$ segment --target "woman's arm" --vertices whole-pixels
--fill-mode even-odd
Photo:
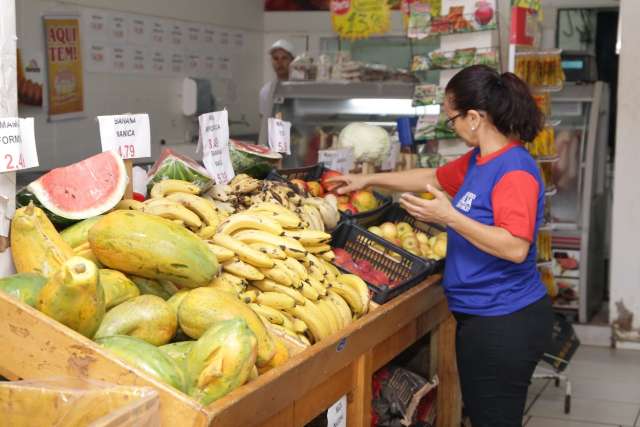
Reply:
[[[331,178],[329,182],[339,183],[342,186],[337,189],[339,194],[343,194],[372,186],[380,187],[395,191],[416,192],[424,192],[427,185],[428,184],[437,189],[441,189],[440,185],[436,177],[436,169],[426,168],[422,169],[414,169],[406,171],[396,172],[380,173],[368,175],[344,175]]]
[[[530,242],[522,238],[514,236],[508,231],[501,227],[485,225],[466,216],[454,209],[449,200],[441,191],[432,187],[427,190],[434,194],[435,200],[425,200],[406,193],[401,197],[400,202],[403,208],[418,220],[445,224],[455,230],[480,250],[502,259],[521,264],[526,259],[530,246]]]

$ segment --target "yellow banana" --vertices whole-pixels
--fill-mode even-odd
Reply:
[[[249,303],[256,302],[259,291],[253,289],[249,289],[239,294],[240,299],[247,304]]]
[[[200,193],[200,188],[196,185],[186,181],[169,179],[158,182],[154,185],[151,190],[150,194],[152,198],[162,198],[169,194],[179,192],[187,193],[196,195]]]
[[[199,237],[204,240],[206,240],[210,239],[216,234],[217,226],[214,226],[209,225],[202,227],[197,233],[198,237]]]
[[[295,300],[291,297],[287,295],[280,292],[266,291],[268,292],[263,292],[257,295],[257,303],[261,305],[270,307],[277,310],[283,310],[295,306]]]
[[[315,277],[311,276],[307,279],[307,283],[309,283],[309,285],[313,287],[313,288],[319,295],[324,296],[327,294],[327,287],[326,287],[319,281],[315,278]]]
[[[328,325],[332,333],[334,333],[341,329],[341,320],[335,314],[331,305],[327,302],[321,299],[315,302],[316,307],[322,312],[327,321],[327,325]]]
[[[143,204],[142,202],[132,199],[123,199],[112,209],[115,210],[135,210],[139,211],[142,210]]]
[[[323,314],[311,301],[309,304],[301,305],[297,305],[291,309],[287,309],[286,311],[303,321],[307,326],[315,341],[318,342],[332,333]]]
[[[287,329],[293,333],[295,333],[294,329],[294,325],[292,320],[293,318],[284,311],[280,311],[278,312],[282,314],[284,320],[282,326],[283,327]]]
[[[219,263],[223,263],[231,259],[235,256],[233,251],[226,248],[207,241],[207,245],[209,249],[213,252],[217,259]]]
[[[264,253],[270,257],[274,259],[282,260],[286,259],[287,256],[283,249],[283,248],[273,245],[265,243],[256,242],[249,244],[250,247]]]
[[[202,223],[199,217],[191,211],[187,209],[180,204],[166,199],[150,199],[143,204],[142,212],[162,217],[167,219],[183,221],[186,226],[193,228],[200,228]]]
[[[311,345],[311,344],[306,337],[302,340],[301,336],[282,326],[272,324],[268,324],[267,328],[270,333],[278,338],[280,338],[288,349],[291,356],[299,353]]]
[[[332,263],[327,260],[322,259],[321,257],[321,261],[325,267],[325,268],[330,274],[331,275],[336,277],[340,275],[341,273]]]
[[[284,236],[298,240],[304,246],[314,246],[321,245],[325,244],[331,240],[331,235],[322,231],[304,229],[302,230],[284,230]]]
[[[282,311],[283,315],[290,321],[291,325],[290,329],[295,333],[304,333],[308,328],[306,324],[301,320],[294,317],[289,313],[285,311]]]
[[[276,246],[282,249],[289,256],[298,259],[303,259],[307,253],[304,247],[298,241],[280,236],[277,236],[271,233],[259,230],[242,230],[233,234],[233,237],[238,240],[247,244],[256,243],[264,243]]]
[[[254,281],[251,283],[262,292],[279,292],[289,296],[298,304],[304,305],[306,302],[306,300],[302,294],[296,290],[276,283],[270,280],[267,279]]]
[[[279,223],[284,228],[298,228],[302,226],[302,220],[293,212],[283,207],[267,202],[262,202],[250,207],[247,211],[253,214],[260,215],[273,219]],[[273,206],[276,206],[280,209],[273,209]]]
[[[218,276],[222,279],[232,284],[239,289],[245,290],[247,287],[249,283],[247,279],[237,276],[228,272],[223,272]]]
[[[77,255],[79,253],[91,249],[90,245],[91,244],[87,241],[73,248],[72,249],[75,255],[76,254]]]
[[[298,260],[290,258],[288,258],[284,260],[285,265],[291,270],[295,272],[301,280],[306,280],[308,277],[308,273],[305,267]]]
[[[335,259],[335,254],[333,250],[329,250],[321,253],[319,254],[321,258],[329,262]]]
[[[351,310],[349,306],[345,300],[333,290],[329,288],[326,299],[333,304],[336,308],[342,320],[343,327],[351,323],[353,318]]]
[[[265,278],[272,280],[277,283],[290,287],[293,286],[293,280],[291,276],[281,269],[277,265],[272,268],[261,268],[260,271],[264,274]]]
[[[306,336],[307,335],[302,334],[298,334],[298,339],[306,345],[309,346],[311,346],[311,342],[309,340]]]
[[[314,278],[319,281],[323,283],[326,279],[326,275],[318,268],[314,265],[312,265],[308,268],[309,276]]]
[[[234,259],[223,263],[223,269],[228,272],[239,277],[254,281],[255,280],[260,280],[264,279],[264,275],[257,269],[255,267],[240,260],[236,260]]]
[[[243,291],[244,291],[244,287],[238,285],[230,282],[226,280],[219,276],[215,278],[210,282],[208,286],[214,288],[236,295]]]
[[[231,216],[220,224],[218,231],[220,233],[227,234],[231,234],[238,230],[245,229],[259,230],[267,232],[277,236],[282,235],[283,231],[282,227],[277,221],[261,216],[244,213],[239,213]]]
[[[249,307],[255,312],[258,313],[268,320],[269,322],[277,325],[281,325],[285,322],[284,317],[279,311],[270,307],[255,303],[248,303]]]
[[[317,301],[319,297],[319,295],[317,291],[307,282],[303,282],[303,285],[300,291],[304,297],[312,301]]]
[[[337,277],[338,282],[340,282],[350,287],[356,291],[360,297],[362,304],[364,308],[363,314],[367,312],[369,307],[370,297],[369,290],[367,285],[361,278],[356,275],[352,274],[342,274]]]
[[[274,260],[276,266],[273,268],[276,268],[286,275],[288,275],[291,280],[291,286],[298,289],[302,286],[302,281],[298,275],[286,265],[284,261],[280,260]]]
[[[328,244],[321,244],[323,245],[309,246],[305,246],[305,250],[309,253],[314,254],[321,254],[331,250],[331,246]]]
[[[309,264],[310,265],[307,265],[308,268],[311,264],[312,265],[319,269],[324,277],[325,274],[326,276],[326,269],[320,260],[313,254],[309,253],[306,258]]]
[[[331,284],[331,290],[335,291],[339,295],[346,301],[355,315],[359,316],[365,313],[366,309],[363,305],[363,302],[359,294],[356,290],[351,287],[346,285],[339,281],[337,281]]]
[[[208,226],[212,226],[217,227],[220,222],[216,211],[209,203],[206,199],[190,193],[176,192],[168,195],[164,198],[179,203],[199,216],[204,223]]]
[[[275,265],[273,260],[265,254],[252,248],[246,244],[226,234],[219,233],[214,235],[212,241],[216,244],[232,251],[237,255],[239,259],[248,263],[256,267],[272,268]]]

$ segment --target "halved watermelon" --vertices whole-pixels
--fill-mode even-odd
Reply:
[[[272,151],[267,147],[230,139],[229,149],[232,165],[235,173],[238,174],[244,173],[252,176],[258,179],[264,179],[268,173],[272,170],[278,160],[283,158],[281,154]]]
[[[58,168],[52,170],[27,186],[26,190],[34,195],[43,207],[52,213],[67,220],[81,220],[102,214],[113,208],[122,199],[127,185],[128,179],[123,161],[118,154],[112,151],[107,151],[66,167]]]

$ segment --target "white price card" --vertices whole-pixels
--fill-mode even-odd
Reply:
[[[322,162],[328,168],[345,174],[350,172],[354,166],[354,159],[353,150],[350,148],[343,148],[339,149],[318,150],[318,162]]]
[[[291,154],[290,147],[290,143],[291,123],[275,118],[268,118],[268,143],[271,150],[280,153],[285,153],[289,155]]]
[[[347,427],[347,397],[348,396],[344,395],[335,403],[327,410],[327,427]]]
[[[392,139],[392,142],[389,156],[382,162],[381,166],[381,170],[387,170],[385,171],[391,170],[391,171],[395,170],[400,151],[400,146],[399,142]]]
[[[199,143],[203,153],[203,162],[208,172],[214,179],[217,184],[226,184],[235,176],[230,157],[229,148],[229,137],[228,114],[226,110],[208,113],[199,116],[200,139]]]
[[[40,166],[39,165],[36,148],[34,126],[34,122],[33,118],[19,119],[21,118],[0,118],[0,172],[8,172]]]
[[[116,151],[120,155],[122,159],[146,158],[151,156],[150,143],[150,127],[148,114],[124,114],[122,115],[98,116],[102,149],[103,152],[110,150]]]

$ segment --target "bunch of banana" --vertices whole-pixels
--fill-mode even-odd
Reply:
[[[326,229],[333,230],[337,226],[340,216],[338,209],[326,199],[318,197],[308,197],[303,200],[303,208],[309,206],[313,206],[317,210],[324,225],[323,231],[326,227]]]

